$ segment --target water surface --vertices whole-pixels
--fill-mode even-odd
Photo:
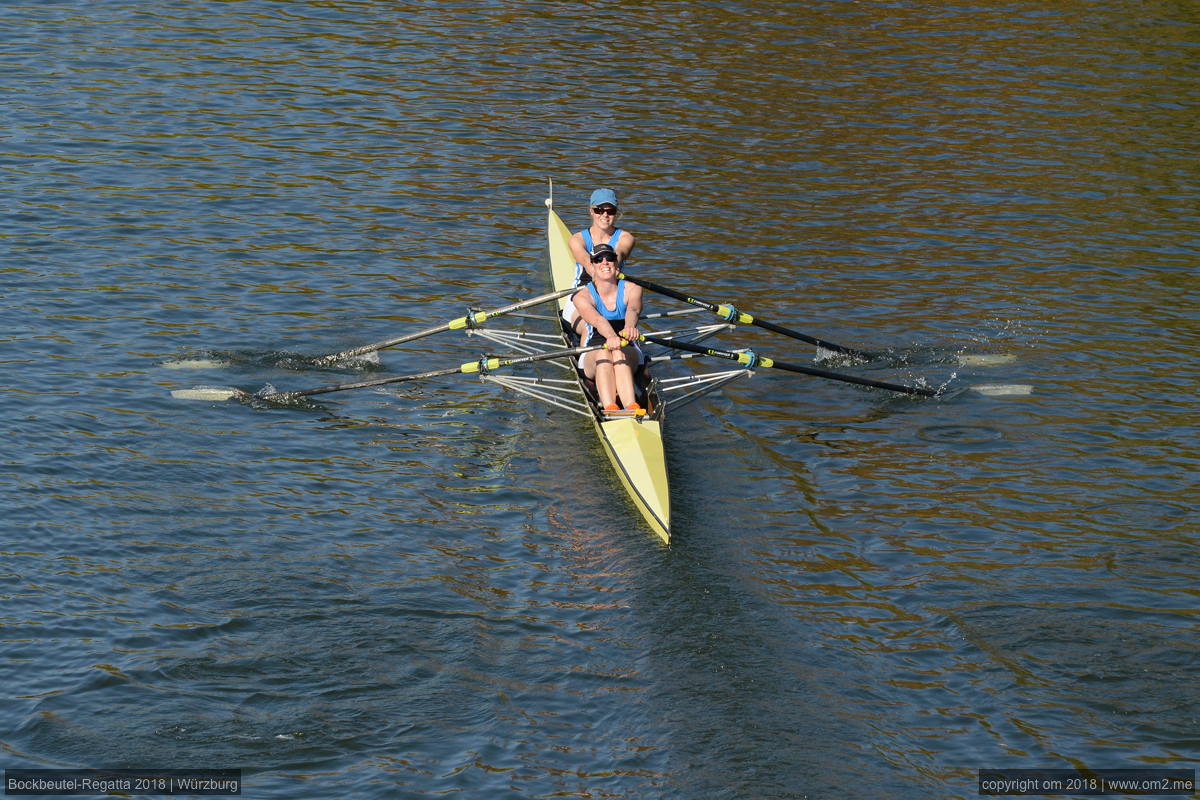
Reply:
[[[528,3],[226,2],[92,3],[6,3],[3,108],[3,408],[0,727],[6,766],[243,768],[247,797],[399,797],[972,798],[977,768],[1179,766],[1196,763],[1196,359],[1198,24],[1187,3],[924,5],[909,3],[647,3],[639,8]],[[313,369],[304,359],[545,291],[544,206],[550,176],[559,213],[578,229],[593,186],[613,185],[640,243],[630,271],[878,355],[859,375],[944,388],[932,402],[764,371],[672,416],[669,435],[676,541],[663,549],[622,495],[585,423],[468,379],[331,395],[307,409],[176,401],[170,391],[195,386],[304,388],[357,374]],[[469,361],[482,345],[448,336],[384,357],[379,370],[400,373]],[[750,330],[722,340],[790,361],[813,358],[801,345]],[[981,395],[976,385],[1030,386],[1028,394]]]

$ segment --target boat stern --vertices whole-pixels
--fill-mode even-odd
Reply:
[[[601,440],[620,480],[640,512],[658,536],[667,544],[670,540],[670,499],[661,420],[625,418],[597,421]]]

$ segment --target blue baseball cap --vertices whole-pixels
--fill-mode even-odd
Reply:
[[[616,194],[613,190],[606,188],[595,189],[591,195],[590,202],[590,206],[594,207],[608,204],[614,207],[619,207]]]

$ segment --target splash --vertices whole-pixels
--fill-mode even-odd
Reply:
[[[855,354],[849,354],[842,352],[827,349],[818,345],[815,354],[813,358],[813,362],[826,366],[848,366],[859,364],[868,363],[869,359]]]

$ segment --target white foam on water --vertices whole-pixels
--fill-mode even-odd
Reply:
[[[986,396],[1013,396],[1030,395],[1033,391],[1032,385],[1016,384],[981,384],[970,387],[971,389]]]
[[[1016,354],[959,354],[958,361],[961,366],[994,366],[1011,363],[1016,360]]]
[[[229,365],[230,362],[221,360],[209,359],[183,359],[165,362],[160,366],[167,369],[182,370],[180,369],[200,370],[221,368]]]
[[[324,366],[336,366],[346,368],[355,368],[356,365],[378,365],[381,363],[380,356],[378,351],[373,351],[363,354],[340,358],[330,361],[331,356],[325,356],[317,361]]]
[[[216,402],[223,402],[243,394],[240,390],[227,388],[214,388],[197,387],[190,389],[172,390],[171,395],[174,399],[189,400],[194,400]]]

